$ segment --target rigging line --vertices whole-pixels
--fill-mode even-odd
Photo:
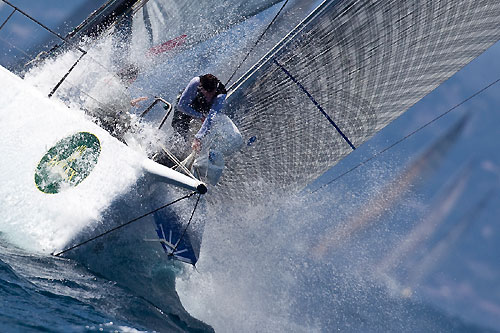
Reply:
[[[371,156],[345,172],[334,178],[330,181],[322,185],[313,191],[311,191],[307,194],[312,194],[327,186],[362,166],[381,155],[412,136],[423,129],[456,109],[498,83],[500,82],[500,78],[497,79],[481,89],[462,101],[418,128],[397,141]]]
[[[107,111],[111,114],[117,115],[123,112],[123,110],[116,111],[116,109],[113,109],[106,105],[108,104],[108,103],[101,101],[95,97],[93,96],[88,92],[84,90],[76,83],[75,83],[68,79],[67,79],[63,82],[65,82],[69,84],[71,88],[73,88],[82,94],[88,97],[94,101],[99,104],[99,108],[100,108]],[[133,97],[129,96],[122,91],[120,91],[120,97],[129,100]],[[113,72],[109,74],[116,78],[116,76]],[[128,90],[128,87],[125,87],[125,90]]]
[[[66,79],[62,78],[58,85],[60,86],[63,82],[68,82],[71,86],[100,104],[102,108],[112,111],[109,107],[103,107],[104,102],[102,102],[93,97],[87,92],[86,92],[77,85],[66,78],[69,76],[69,72],[71,72],[79,61],[83,58],[83,54],[75,63],[65,76]],[[87,53],[87,59],[102,67],[106,72],[116,78],[117,76],[116,71],[112,71],[111,69],[100,63]],[[139,89],[147,95],[152,96],[157,95],[150,90],[142,87]],[[129,97],[122,93],[123,97],[129,99]],[[56,92],[53,88],[52,94],[49,98]],[[24,51],[18,49],[22,52]],[[0,40],[2,40],[1,36]],[[128,86],[126,89],[128,90]],[[25,55],[29,56],[28,54]]]
[[[107,111],[111,114],[113,114],[116,116],[123,112],[124,111],[116,111],[116,109],[113,109],[108,106],[107,107],[107,103],[101,101],[91,95],[87,92],[82,89],[74,83],[69,80],[64,81],[70,84],[70,86],[78,91],[82,94],[88,97],[94,101],[98,104],[100,109]],[[125,98],[129,99],[130,98],[123,93],[122,92],[123,98]],[[90,111],[85,107],[81,108],[85,111]],[[69,107],[68,103],[66,105]]]
[[[189,226],[192,221],[194,214],[196,210],[201,197],[201,195],[199,194],[193,210],[191,214],[190,218],[179,239],[172,250],[172,255],[173,255],[184,236]]]
[[[292,76],[290,72],[283,67],[275,58],[273,58],[273,62],[296,84],[309,98],[313,103],[325,117],[349,145],[354,151],[356,148],[351,142],[348,138],[331,118],[323,109],[321,106],[314,98],[296,78]]]
[[[80,56],[72,66],[60,80],[47,96],[51,98],[56,91],[60,86],[67,78],[70,73],[82,59],[84,55],[87,55],[87,51],[86,51],[79,47],[71,44],[70,49],[79,50],[82,54]],[[14,8],[14,10],[5,21],[0,28],[1,29],[7,22],[12,15],[17,11],[18,11],[23,15],[27,17],[42,27],[67,43],[68,39],[59,35],[41,23],[18,8],[14,6],[5,0],[1,0],[5,3]],[[90,55],[86,56],[89,58],[96,64],[100,66],[109,73],[116,76],[116,73],[98,61]],[[11,43],[7,40],[0,38],[3,41],[7,43],[28,57],[32,57],[28,53],[15,45]],[[138,10],[150,0],[143,0],[138,6]],[[153,95],[152,92],[145,89],[141,89],[145,92]],[[125,17],[123,15],[116,21],[120,21]],[[140,1],[136,2],[139,3]]]
[[[290,0],[286,0],[272,20],[268,25],[254,44],[249,50],[243,60],[241,61],[225,84],[226,87],[238,70],[243,64],[260,41],[278,17],[288,2]]]
[[[0,27],[0,31],[3,28],[8,21],[13,15],[17,10],[18,9],[14,9],[9,16],[5,20]]]
[[[71,67],[54,87],[48,95],[48,98],[51,98],[53,95],[64,81],[76,66],[80,61],[86,53],[82,53],[78,59],[76,61]]]
[[[117,77],[116,70],[113,70],[100,62],[93,57],[93,56],[86,53],[86,57],[89,61],[94,63],[99,66],[109,74],[114,76]],[[151,90],[143,87],[137,88],[142,92],[147,95],[156,97],[157,93],[155,93]],[[77,88],[78,90],[82,91],[81,89],[77,87],[74,83],[72,83],[73,87]],[[68,82],[67,78],[60,81]],[[82,55],[77,61],[77,62],[81,60],[83,57]],[[68,76],[67,74],[66,77]]]
[[[2,0],[3,2],[12,8],[13,8],[29,19],[43,28],[47,31],[64,41],[67,42],[67,39],[48,27],[36,19],[25,12],[19,8],[15,6],[8,1],[6,0]],[[84,53],[85,53],[85,51],[77,46],[75,46],[75,48]]]
[[[168,150],[164,145],[160,144],[159,144],[161,149],[165,152],[170,159],[176,164],[176,166],[183,170],[186,174],[188,176],[192,178],[193,179],[198,180],[189,170],[182,162],[177,159],[177,157]]]
[[[101,101],[96,98],[92,96],[87,92],[81,88],[78,84],[71,81],[66,78],[64,81],[65,82],[69,83],[71,87],[77,90],[81,93],[89,97],[98,103],[102,109],[106,109],[112,113],[115,113],[115,110],[109,108],[109,107],[105,106],[106,103]],[[118,80],[121,80],[117,77],[116,72],[113,72],[108,68],[101,64],[97,62],[95,63],[97,64],[104,68],[107,72],[109,74],[115,78],[118,78]],[[142,91],[150,96],[154,96],[156,94],[151,91],[147,89],[143,89],[141,86],[141,91]],[[128,96],[122,91],[121,90],[120,94],[122,98],[130,99],[134,97],[132,96]],[[87,56],[90,60],[94,60],[91,56]],[[129,89],[129,87],[125,87],[125,91]],[[1,36],[0,40],[2,40]],[[82,58],[81,56],[80,59]]]
[[[70,85],[81,93],[87,96],[98,103],[102,109],[105,109],[111,112],[115,111],[111,109],[110,108],[105,106],[105,104],[82,89],[74,83],[67,79],[66,79],[62,81],[64,81],[70,84]],[[0,41],[2,41],[8,44],[12,47],[14,48],[28,57],[30,57],[30,55],[22,49],[11,43],[7,40],[1,37],[0,36]],[[79,58],[73,65],[66,75],[66,77],[67,77],[69,73],[83,57],[83,53]],[[49,97],[50,97],[55,93],[54,89],[53,89]],[[111,76],[116,74],[110,72]],[[89,58],[93,59],[92,57]],[[123,96],[126,97],[128,96]]]
[[[68,36],[64,37],[58,34],[43,24],[20,9],[16,7],[6,0],[1,0],[5,3],[15,9],[2,25],[2,27],[13,14],[17,11],[24,15],[43,28],[53,34],[59,38],[64,42],[69,44],[67,37]],[[58,88],[65,80],[69,74],[76,66],[78,62],[82,59],[84,55],[87,55],[87,51],[75,45],[70,45],[70,48],[76,49],[82,53],[76,62],[57,84],[49,94],[49,99],[53,95]],[[135,3],[139,3],[135,12],[132,7],[125,13],[127,14],[132,11],[134,14],[150,0],[140,0]],[[87,56],[94,62],[110,73],[115,74],[108,68],[102,64],[90,55]],[[123,20],[126,15],[122,14],[123,15],[111,25],[108,29],[109,32],[113,26],[122,20]],[[13,45],[9,43],[17,49],[29,57],[27,53]],[[143,89],[143,91],[148,92],[148,91]]]
[[[85,241],[75,245],[60,252],[56,253],[57,254],[51,253],[55,256],[59,256],[63,254],[80,246],[90,242],[105,235],[106,235],[123,227],[139,220],[160,210],[189,197],[193,196],[197,192],[193,192],[171,202],[160,207],[140,216],[133,219],[129,221],[104,232]]]
[[[69,49],[77,50],[82,53],[78,59],[57,84],[52,90],[49,94],[49,99],[66,79],[71,71],[73,70],[83,57],[85,54],[91,60],[112,75],[116,75],[115,71],[112,70],[90,55],[83,49],[78,46],[70,44]],[[15,11],[19,11],[19,12],[33,21],[65,42],[69,44],[67,37],[63,37],[58,34],[47,27],[43,24],[16,7],[11,4],[5,0],[1,0],[5,3],[14,8],[14,12],[12,12],[8,19],[3,23],[2,27],[12,15]],[[28,53],[6,40],[1,39],[6,42],[28,57],[31,57]],[[119,19],[112,24],[108,29],[108,33],[114,25],[118,22],[124,19],[124,14]],[[138,6],[138,10],[150,0],[143,0]],[[145,89],[141,89],[146,93],[150,93],[151,95],[155,95],[150,91]],[[89,44],[94,44],[94,41]],[[109,32],[108,35],[113,33]],[[136,2],[139,3],[140,1]]]

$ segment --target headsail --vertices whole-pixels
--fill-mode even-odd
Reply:
[[[150,0],[134,15],[134,31],[133,40],[135,44],[147,43],[146,49],[151,49],[156,54],[163,44],[181,39],[188,44],[193,44],[203,41],[248,18],[266,9],[281,1],[279,0],[263,0],[211,2],[202,2],[195,0],[178,1],[164,0]]]
[[[231,160],[221,182],[220,191],[227,197],[240,197],[246,193],[241,180],[255,180],[249,186],[251,196],[273,190],[298,191],[376,133],[485,50],[500,38],[500,26],[497,19],[500,14],[500,2],[493,0],[481,1],[457,0],[425,1],[421,0],[349,1],[326,0],[255,66],[235,84],[235,89],[228,98],[228,112],[232,114],[248,145]]]

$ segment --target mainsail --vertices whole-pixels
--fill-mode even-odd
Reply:
[[[236,83],[229,97],[227,112],[231,114],[248,143],[229,163],[217,192],[226,198],[257,197],[262,193],[274,191],[299,191],[380,130],[497,41],[500,37],[498,18],[500,14],[500,1],[445,0],[435,1],[413,0],[374,1],[370,0],[326,0]]]

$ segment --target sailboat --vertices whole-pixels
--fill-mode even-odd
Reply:
[[[298,13],[305,10],[307,1],[244,1],[200,8],[198,2],[190,1],[177,6],[174,1],[151,0],[147,1],[110,1],[108,5],[126,3],[126,9],[115,16],[113,10],[101,13],[110,19],[102,29],[103,37],[82,46],[74,41],[55,58],[28,73],[23,80],[2,68],[2,99],[10,102],[2,106],[2,114],[7,115],[0,126],[1,138],[13,148],[1,152],[18,176],[11,180],[3,179],[5,185],[22,189],[23,196],[4,196],[2,206],[17,212],[19,204],[41,203],[33,214],[12,213],[12,226],[27,218],[54,230],[54,237],[43,241],[43,249],[62,253],[85,262],[93,268],[111,260],[125,270],[130,259],[153,258],[160,261],[170,257],[195,265],[199,257],[203,227],[187,217],[179,223],[179,211],[158,209],[177,198],[193,196],[182,208],[188,213],[198,204],[193,193],[203,194],[206,207],[234,202],[259,202],[272,195],[285,195],[298,192],[372,137],[409,108],[500,39],[500,27],[497,23],[500,7],[498,1],[445,0],[439,1],[415,1],[325,0],[295,22]],[[98,74],[125,60],[133,60],[144,70],[134,85],[146,87],[149,94],[171,102],[191,77],[207,71],[215,72],[221,80],[228,79],[242,56],[240,46],[248,50],[254,42],[262,43],[240,69],[245,72],[230,86],[224,111],[237,126],[243,137],[243,146],[226,164],[221,180],[214,186],[154,162],[112,136],[80,113],[68,111],[96,80]],[[293,25],[286,35],[269,20],[269,30],[252,31],[264,12],[270,17],[286,17],[281,26]],[[93,20],[89,20],[63,42],[94,34]],[[39,78],[52,69],[57,61],[68,65],[62,70],[51,72],[55,85],[42,85]],[[69,220],[67,228],[51,228],[50,223],[55,211],[60,220]],[[51,93],[52,100],[30,87],[28,81]],[[136,219],[143,222],[128,225],[119,232],[107,233]],[[19,119],[12,108],[23,108],[26,119]],[[119,38],[112,48],[105,40],[114,38],[114,30]],[[31,231],[21,228],[20,232],[38,238]],[[157,121],[166,115],[162,113],[150,120]],[[15,127],[17,135],[13,138],[9,129]],[[169,135],[168,119],[163,134]],[[49,131],[36,132],[39,127],[46,127]],[[120,176],[112,172],[121,166]],[[241,37],[236,44],[231,35]],[[79,176],[79,163],[85,171]],[[253,65],[247,63],[259,57]]]

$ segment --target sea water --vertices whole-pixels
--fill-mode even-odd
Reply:
[[[163,288],[151,288],[152,297],[175,298],[178,293],[184,306],[192,315],[210,325],[204,329],[189,329],[190,323],[180,324],[176,317],[169,314],[167,309],[160,310],[146,298],[136,295],[130,289],[89,270],[77,261],[32,253],[10,244],[4,237],[0,238],[0,284],[1,288],[0,329],[5,332],[35,332],[40,331],[63,332],[95,331],[116,332],[156,331],[160,332],[191,331],[211,331],[211,326],[218,332],[323,332],[335,331],[360,332],[442,331],[457,332],[488,331],[465,323],[432,307],[400,295],[392,295],[371,278],[368,270],[341,262],[341,256],[329,257],[327,263],[319,261],[310,250],[310,230],[327,219],[321,203],[308,203],[310,210],[296,202],[282,205],[278,211],[266,205],[248,209],[244,213],[231,210],[221,219],[215,218],[207,229],[202,253],[197,270],[178,267],[173,272],[177,275],[175,292],[168,284]],[[343,253],[362,262],[362,256]],[[177,304],[172,303],[172,313],[176,312]],[[363,264],[368,265],[370,261],[365,257]]]
[[[1,332],[37,332],[41,331],[64,332],[106,331],[133,332],[142,331],[146,329],[126,318],[132,313],[125,309],[124,304],[132,305],[131,310],[137,305],[137,309],[144,313],[148,306],[145,302],[138,299],[110,281],[103,279],[92,274],[75,262],[54,257],[37,255],[27,252],[10,244],[2,237],[0,247],[0,284],[1,288],[0,327]]]

